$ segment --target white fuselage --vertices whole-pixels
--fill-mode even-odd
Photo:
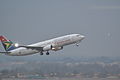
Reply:
[[[42,51],[49,51],[50,50],[57,51],[57,49],[57,48],[62,47],[66,45],[67,45],[80,42],[83,38],[84,40],[84,36],[79,34],[72,34],[68,35],[56,38],[44,41],[29,45],[28,46],[43,47],[43,48],[49,46],[51,46],[51,44],[54,49],[46,49]],[[16,56],[21,56],[33,54],[40,52],[39,50],[33,49],[28,49],[24,47],[19,47],[21,48],[16,48],[16,49],[9,51],[12,52],[7,55]],[[55,48],[56,50],[54,50]]]

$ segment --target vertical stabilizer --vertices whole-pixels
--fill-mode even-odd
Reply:
[[[12,41],[9,40],[3,36],[0,36],[0,41],[1,41],[3,46],[5,50],[5,51],[9,51],[15,49],[15,47]]]

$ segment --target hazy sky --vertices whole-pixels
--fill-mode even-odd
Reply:
[[[51,51],[51,55],[48,57],[63,57],[61,56],[71,57],[76,56],[74,57],[89,56],[120,56],[120,0],[0,0],[0,35],[4,35],[9,39],[15,42],[18,42],[22,44],[29,44],[48,39],[72,33],[77,33],[82,34],[86,36],[86,38],[81,42],[79,47],[73,46],[75,45],[66,46],[62,51],[52,52]],[[0,51],[4,51],[2,47],[0,47]],[[37,58],[37,55],[33,55],[36,56]],[[41,56],[44,57],[46,56]]]

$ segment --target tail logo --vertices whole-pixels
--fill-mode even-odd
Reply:
[[[12,42],[10,41],[7,41],[3,42],[3,45],[6,51],[9,51],[15,49],[15,47],[14,47]]]
[[[6,50],[7,50],[11,47],[12,43],[10,42],[5,42],[3,43],[4,45]]]
[[[3,36],[0,36],[0,39],[3,45],[5,50],[8,51],[15,49],[15,47],[12,41],[8,40],[6,40],[8,39]]]

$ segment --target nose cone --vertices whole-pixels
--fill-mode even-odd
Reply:
[[[80,37],[83,39],[86,37],[82,35]]]

